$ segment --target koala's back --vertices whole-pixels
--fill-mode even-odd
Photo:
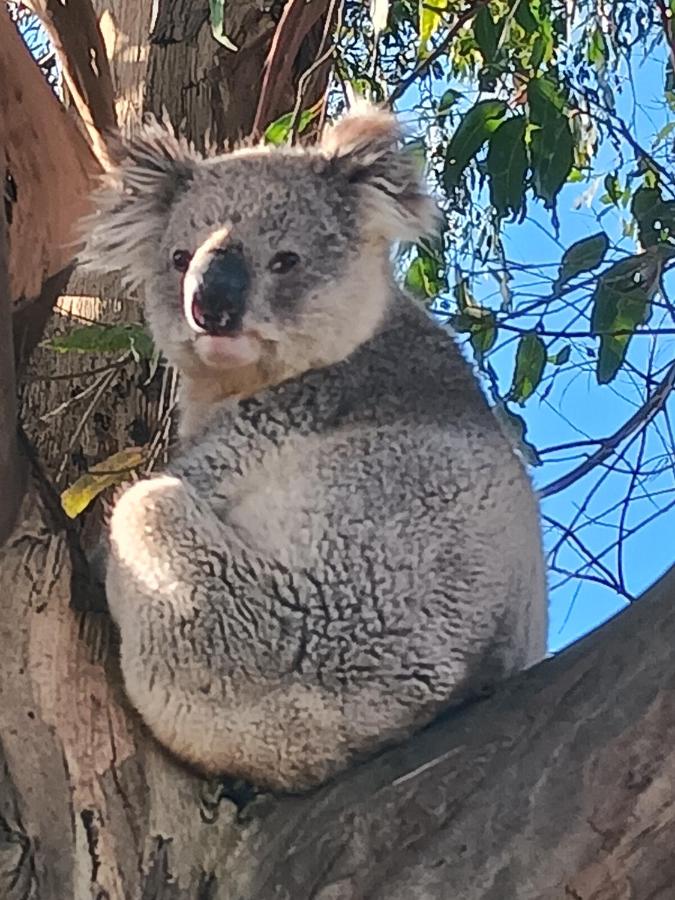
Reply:
[[[291,789],[320,782],[350,760],[411,732],[449,704],[464,700],[500,678],[539,660],[545,653],[546,599],[537,507],[527,476],[499,429],[469,369],[451,340],[406,300],[399,299],[382,331],[345,361],[223,408],[170,467],[176,479],[163,493],[143,483],[123,496],[113,519],[114,568],[109,583],[110,605],[122,631],[125,675],[130,695],[158,736],[181,755],[210,770],[225,770],[264,784]],[[151,534],[145,554],[139,547],[140,534]]]

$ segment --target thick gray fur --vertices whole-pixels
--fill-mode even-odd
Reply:
[[[546,593],[537,504],[526,473],[504,436],[453,340],[392,285],[387,259],[392,236],[381,222],[422,216],[417,192],[380,184],[385,195],[378,207],[363,173],[354,181],[323,169],[324,161],[355,154],[368,167],[383,152],[369,140],[385,120],[380,112],[368,111],[352,117],[324,151],[278,152],[271,167],[265,150],[221,157],[224,183],[220,217],[227,220],[228,172],[236,173],[240,231],[252,272],[264,257],[255,230],[265,230],[264,252],[286,246],[286,234],[302,245],[302,221],[274,230],[274,216],[300,216],[307,231],[336,231],[336,257],[307,265],[298,282],[298,305],[276,313],[264,295],[264,279],[254,283],[250,319],[278,329],[274,341],[261,340],[261,360],[248,392],[233,375],[237,390],[227,390],[227,372],[212,372],[221,389],[198,402],[210,373],[191,357],[191,336],[161,326],[168,309],[180,318],[181,304],[164,258],[195,229],[193,248],[208,239],[208,229],[198,222],[200,207],[220,208],[212,193],[199,195],[199,176],[175,199],[165,193],[152,214],[152,196],[142,198],[142,215],[160,217],[147,223],[156,241],[139,250],[132,277],[143,286],[156,337],[183,370],[187,387],[183,445],[165,475],[138,482],[124,493],[113,511],[107,585],[110,609],[121,631],[123,671],[128,694],[157,738],[178,755],[206,771],[229,773],[275,789],[299,791],[320,783],[356,759],[409,735],[451,704],[459,703],[545,655]],[[89,248],[90,266],[106,268],[105,228],[134,213],[106,201]],[[305,197],[316,181],[317,211],[334,222],[315,222],[293,209],[298,163],[306,153]],[[259,205],[276,190],[285,198],[286,211],[269,213]],[[330,315],[343,316],[340,328],[311,342],[312,328],[330,328]],[[356,336],[343,337],[345,309],[353,314]],[[248,159],[251,172],[250,205],[242,207]],[[369,327],[358,309],[371,303],[376,311]],[[326,292],[343,310],[320,305]],[[191,211],[172,219],[174,201]],[[366,134],[358,148],[353,131]]]

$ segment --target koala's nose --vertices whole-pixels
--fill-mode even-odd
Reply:
[[[218,249],[212,251],[210,260],[192,297],[192,317],[197,327],[211,334],[232,334],[240,329],[246,303],[250,280],[248,269],[241,253],[232,249]]]

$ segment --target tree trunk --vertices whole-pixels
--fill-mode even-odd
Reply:
[[[263,81],[282,3],[262,4],[254,0],[226,4],[224,31],[238,47],[237,53],[217,44],[208,25],[208,0],[190,3],[171,0],[92,0],[99,27],[92,29],[92,44],[100,34],[107,56],[115,100],[115,115],[122,133],[129,134],[145,112],[161,115],[165,109],[172,123],[202,148],[207,134],[215,145],[226,146],[250,133],[259,103],[264,104],[264,124],[292,108],[298,80],[325,25],[326,2],[314,0],[309,5],[320,10],[307,22],[298,21],[291,34],[293,46],[284,54],[284,42],[277,41],[277,63],[284,58],[286,80],[268,79],[270,90],[263,91]],[[37,348],[21,384],[22,422],[46,469],[61,490],[97,462],[130,445],[145,445],[150,468],[166,461],[177,390],[177,375],[161,366],[154,372],[132,361],[120,366],[110,356],[93,353],[56,355],[53,350]],[[142,314],[138,301],[122,294],[115,278],[103,279],[74,273],[47,329],[48,338],[87,322],[138,322]],[[83,115],[90,122],[108,121],[106,78],[89,86],[90,74],[82,75],[81,53],[69,64],[70,82],[86,86],[78,93],[78,109],[89,100],[93,107]],[[81,37],[71,35],[71,18],[53,0],[31,0],[32,7],[43,12],[48,26],[60,47],[83,48]],[[307,105],[325,92],[327,73],[324,69],[308,88]],[[306,0],[295,0],[286,6],[303,11]],[[91,514],[82,520],[91,525]]]
[[[0,554],[0,896],[5,900],[400,900],[532,900],[569,897],[579,900],[665,900],[675,895],[675,677],[675,569],[629,611],[564,654],[504,686],[494,697],[448,716],[409,742],[359,767],[316,793],[300,798],[261,797],[239,814],[217,782],[206,782],[172,759],[157,745],[126,702],[117,665],[116,635],[106,614],[72,610],[76,534],[65,526],[51,484],[57,474],[64,483],[86,464],[166,427],[175,385],[164,372],[148,385],[134,366],[70,378],[77,369],[97,369],[102,360],[38,353],[23,394],[24,419],[39,448],[51,478],[35,467],[18,525]],[[205,21],[206,2],[157,2],[154,23],[149,0],[113,0],[95,5],[115,87],[117,120],[127,130],[143,110],[165,107],[199,143],[209,122],[215,141],[223,144],[247,132],[258,114],[273,118],[293,106],[293,86],[267,97],[247,88],[286,66],[282,52],[270,53],[280,4],[272,4],[275,17],[258,2],[228,3],[225,30],[240,53],[215,48]],[[54,133],[34,135],[37,118],[22,119],[28,148],[44,147],[60,167],[54,190],[63,190],[62,202],[30,214],[21,229],[10,231],[10,256],[27,253],[28,271],[17,267],[17,293],[33,297],[61,272],[68,258],[44,264],[56,235],[70,229],[82,193],[69,196],[64,170],[78,177],[79,167],[64,168],[63,134],[90,160],[85,142],[57,115]],[[63,300],[62,310],[92,319],[126,316],[130,307],[115,299],[115,283],[107,286],[79,284],[84,297]],[[0,371],[0,413],[11,437],[0,451],[18,469],[12,419],[12,370]],[[284,22],[305,22],[304,0],[288,0]],[[5,363],[12,347],[0,305],[0,352]],[[14,154],[16,165],[46,167],[29,155]],[[11,477],[0,474],[1,502],[6,503]],[[29,178],[22,202],[40,200]],[[84,85],[80,101],[96,95],[96,85]],[[5,122],[16,124],[9,106],[1,107]],[[19,99],[4,80],[3,99]],[[320,22],[305,42],[316,45]],[[7,80],[20,70],[4,64]]]
[[[569,650],[504,686],[492,697],[447,717],[399,748],[379,756],[317,792],[302,798],[259,798],[239,816],[232,802],[218,797],[218,785],[195,776],[159,748],[127,705],[120,687],[114,634],[107,616],[70,610],[70,575],[64,535],[45,529],[45,509],[34,490],[25,503],[23,520],[0,557],[1,624],[0,739],[4,760],[0,807],[0,896],[9,900],[92,900],[305,900],[563,900],[667,900],[675,895],[675,662],[675,569],[628,611]]]

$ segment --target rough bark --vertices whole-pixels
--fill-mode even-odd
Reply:
[[[78,614],[69,609],[70,575],[64,536],[45,527],[45,512],[35,492],[25,503],[23,520],[0,557],[0,651],[4,675],[0,681],[0,778],[0,895],[7,900],[90,900],[167,900],[504,900],[667,900],[675,893],[675,665],[675,569],[625,613],[566,652],[502,687],[494,696],[447,717],[408,742],[350,772],[322,790],[301,798],[259,798],[238,817],[232,802],[218,797],[218,785],[199,779],[160,750],[126,704],[120,686],[114,633],[105,614]]]
[[[9,284],[9,259],[7,241],[5,203],[0,205],[0,421],[6,426],[0,430],[0,532],[0,546],[7,539],[14,525],[24,491],[26,471],[25,461],[19,451],[17,431],[17,410],[14,359],[14,345],[12,325],[12,309]],[[6,170],[3,149],[0,145],[0,172]]]
[[[164,109],[188,136],[203,146],[207,132],[217,144],[229,144],[249,133],[262,83],[262,73],[282,4],[262,5],[252,0],[226,5],[225,29],[240,49],[235,53],[215,43],[205,16],[209,3],[161,2],[153,6],[152,0],[92,0],[107,54],[116,102],[115,112],[121,131],[128,134],[146,111],[161,114]],[[115,359],[97,354],[56,356],[53,351],[37,349],[22,384],[22,419],[45,465],[60,488],[73,482],[86,468],[119,449],[136,444],[148,444],[152,458],[165,453],[176,391],[176,376],[160,368],[148,383],[149,368],[132,363],[102,372]],[[115,279],[86,278],[75,272],[48,328],[48,337],[88,321],[115,323],[140,319],[140,306],[121,293]],[[293,54],[301,48],[285,89],[266,105],[271,119],[291,108],[298,75],[311,61],[314,36],[310,28],[303,43],[295,39]],[[72,23],[63,15],[51,21],[63,49],[73,44]],[[314,99],[326,87],[326,71],[312,85]],[[325,24],[319,15],[319,31]]]
[[[5,164],[0,175],[11,177],[13,198],[10,202],[9,249],[10,291],[16,305],[25,306],[40,296],[44,282],[70,264],[76,244],[75,221],[87,211],[91,180],[100,170],[95,158],[73,121],[46,83],[37,66],[30,57],[3,4],[0,8],[0,136]]]

